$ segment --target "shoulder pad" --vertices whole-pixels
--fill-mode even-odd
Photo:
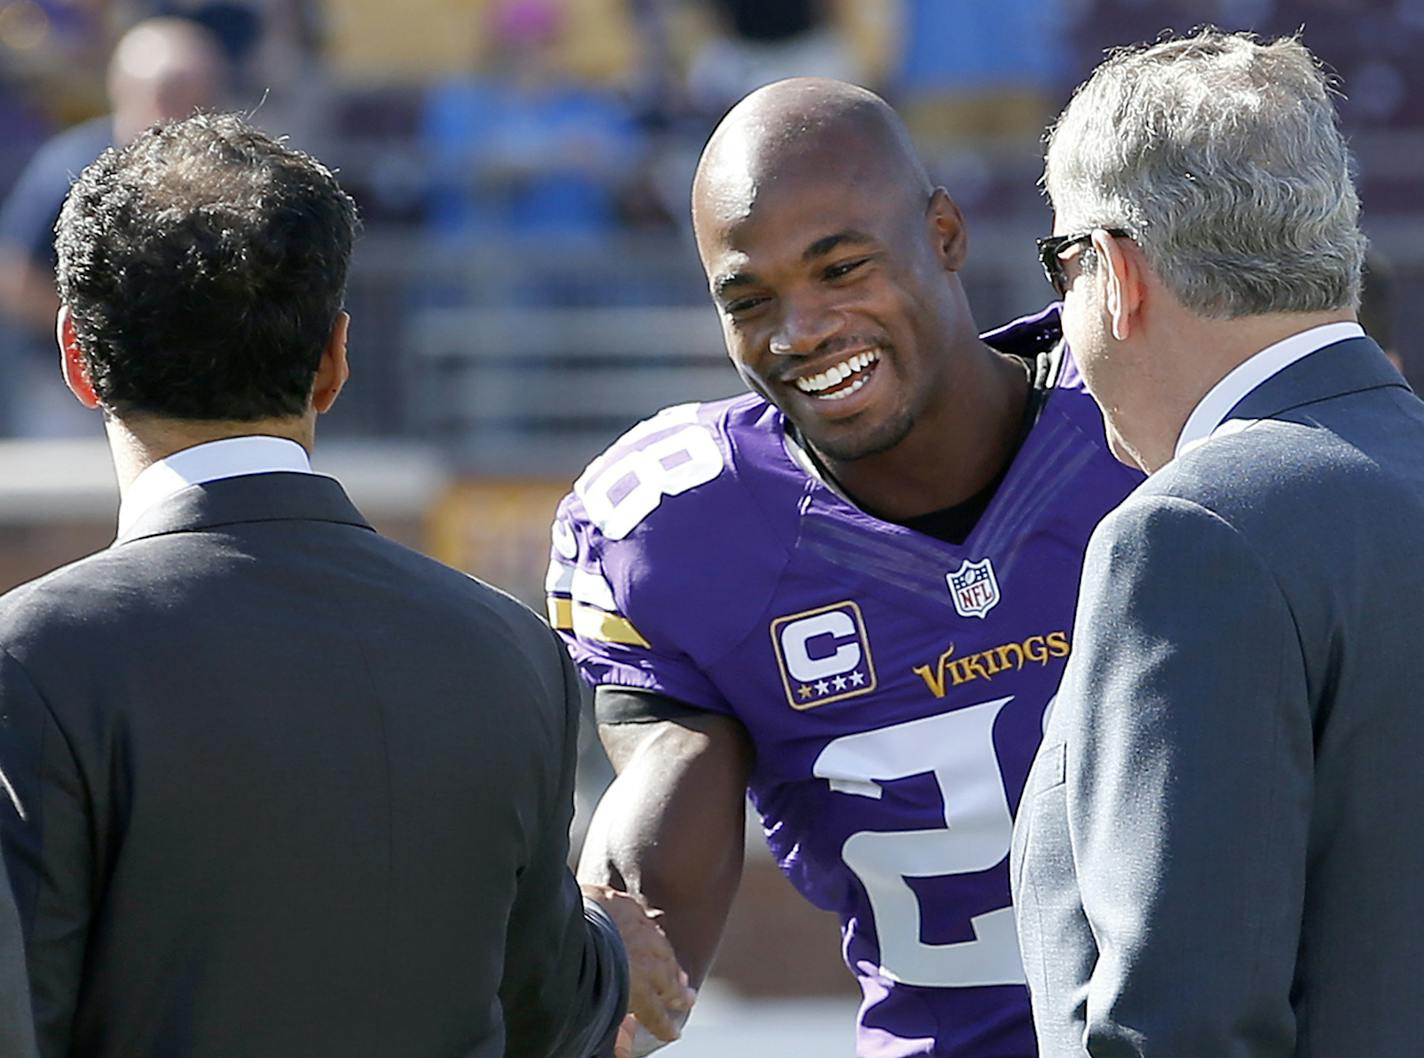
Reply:
[[[771,438],[765,424],[755,421],[766,405],[758,399],[745,397],[708,404],[691,404],[672,407],[631,429],[588,467],[559,507],[553,530],[553,551],[547,586],[552,623],[583,637],[693,654],[733,645],[749,627],[784,566],[795,531],[799,493],[780,492],[769,507],[780,515],[769,518],[763,461]]]

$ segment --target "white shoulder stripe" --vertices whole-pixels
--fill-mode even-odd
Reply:
[[[609,612],[617,612],[618,608],[610,583],[598,572],[580,568],[572,564],[564,563],[556,558],[551,562],[545,581],[545,593],[571,596],[574,602],[594,607]]]
[[[546,593],[570,594],[577,566],[554,557],[549,566],[544,584]]]
[[[551,529],[552,546],[556,554],[563,559],[573,561],[577,556],[579,548],[577,539],[573,530],[568,523],[561,518],[557,518],[552,524]]]
[[[601,574],[583,569],[578,569],[573,572],[571,593],[575,602],[593,606],[609,612],[616,612],[618,607],[610,584]]]

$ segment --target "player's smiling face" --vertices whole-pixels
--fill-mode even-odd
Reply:
[[[706,187],[698,205],[697,241],[722,320],[729,354],[749,386],[780,407],[821,453],[845,462],[888,450],[904,439],[947,383],[946,313],[953,311],[946,277],[959,263],[947,261],[942,228],[948,220],[958,232],[958,212],[943,191],[928,197],[861,176],[874,162],[809,158],[764,180],[726,179]]]

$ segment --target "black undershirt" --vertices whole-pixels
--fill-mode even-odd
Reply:
[[[961,503],[907,519],[884,519],[955,546],[962,545],[988,506],[1041,413],[1053,388],[1056,359],[1050,352],[1041,352],[1031,360],[1015,354],[1007,354],[1022,363],[1030,381],[1019,431],[1011,453],[998,475],[978,493]],[[682,719],[708,712],[654,691],[616,686],[598,686],[595,691],[595,714],[600,724],[642,723]],[[811,448],[793,433],[796,440],[825,480],[834,481],[833,477]],[[795,431],[789,421],[786,429]]]
[[[1045,353],[1031,359],[1013,354],[1006,354],[1021,363],[1030,381],[1019,430],[1012,449],[1001,470],[987,485],[972,497],[955,505],[905,519],[882,519],[956,546],[962,545],[982,516],[1007,474],[1023,443],[1036,422],[1051,391],[1053,358]],[[824,477],[833,481],[828,471],[807,445],[803,447]]]

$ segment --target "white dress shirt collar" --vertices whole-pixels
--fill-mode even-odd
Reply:
[[[123,496],[119,510],[118,531],[121,537],[146,513],[170,497],[191,486],[231,477],[274,472],[312,473],[308,454],[302,446],[291,440],[268,436],[243,436],[204,443],[175,453],[147,467],[137,476]]]
[[[1219,431],[1233,408],[1245,397],[1285,368],[1322,348],[1351,338],[1365,336],[1362,327],[1356,322],[1337,322],[1314,327],[1272,344],[1241,363],[1209,390],[1188,417],[1176,444],[1174,456],[1180,456],[1204,443]]]

